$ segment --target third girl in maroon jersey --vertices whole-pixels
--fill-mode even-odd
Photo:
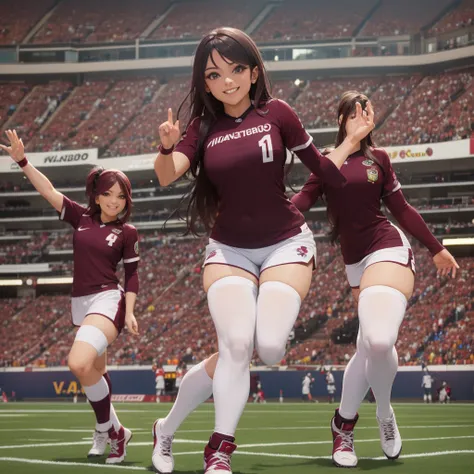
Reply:
[[[333,461],[339,467],[353,467],[358,464],[353,444],[353,430],[358,418],[357,411],[370,386],[374,393],[377,403],[377,415],[383,452],[390,459],[396,459],[401,452],[402,444],[394,413],[390,403],[391,390],[398,366],[398,358],[395,346],[400,325],[403,320],[408,300],[413,292],[415,267],[411,247],[403,232],[389,221],[381,210],[381,199],[403,228],[428,248],[439,271],[443,274],[451,272],[455,276],[457,265],[453,257],[434,237],[417,211],[406,202],[387,153],[382,149],[374,147],[371,132],[363,140],[354,143],[352,152],[340,169],[346,180],[344,188],[337,188],[320,176],[312,175],[301,191],[292,198],[292,202],[302,211],[307,210],[324,194],[328,209],[328,216],[333,226],[333,238],[339,237],[348,280],[358,304],[358,312],[360,325],[356,353],[345,370],[341,403],[331,423],[333,435]],[[373,110],[367,97],[357,92],[348,92],[343,95],[338,108],[339,128],[336,147],[352,134],[361,119],[373,122]]]

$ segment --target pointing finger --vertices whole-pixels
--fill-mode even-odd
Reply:
[[[168,111],[168,122],[172,124],[173,124],[173,113],[171,108],[169,108]]]

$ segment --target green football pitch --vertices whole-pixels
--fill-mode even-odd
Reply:
[[[133,430],[134,436],[128,448],[127,458],[122,465],[106,466],[104,457],[92,462],[85,457],[90,446],[94,419],[91,409],[84,402],[76,405],[63,403],[8,403],[0,406],[0,472],[4,474],[44,474],[69,473],[74,474],[146,471],[151,471],[151,452],[152,448],[151,427],[155,418],[166,415],[170,404],[116,404],[116,409],[123,424]],[[417,404],[394,404],[404,444],[402,456],[396,461],[385,460],[381,451],[374,405],[364,404],[360,411],[360,419],[356,432],[356,446],[360,462],[354,471],[372,471],[395,474],[474,473],[474,404],[429,405]],[[324,403],[314,404],[292,403],[269,403],[262,405],[248,405],[241,420],[237,434],[238,449],[233,458],[233,474],[323,474],[341,472],[332,466],[330,458],[331,444],[328,426],[335,406]],[[213,405],[206,404],[188,418],[177,434],[173,448],[175,456],[175,472],[181,474],[202,473],[202,449],[213,427]]]

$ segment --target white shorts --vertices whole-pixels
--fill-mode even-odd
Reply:
[[[378,250],[368,255],[357,263],[345,266],[349,285],[353,288],[359,288],[362,276],[366,268],[376,263],[383,262],[393,262],[410,268],[415,274],[415,263],[412,250],[409,244],[406,246],[401,246]]]
[[[81,326],[87,315],[92,314],[97,314],[106,317],[112,321],[120,333],[123,328],[125,321],[125,297],[124,292],[120,289],[115,289],[79,297],[73,297],[71,302],[72,318],[72,323],[76,326]]]
[[[336,392],[336,388],[335,385],[327,385],[327,390],[329,394],[334,394]]]
[[[312,232],[305,223],[301,228],[301,233],[270,246],[254,249],[239,248],[230,246],[211,239],[206,247],[206,257],[203,266],[210,264],[223,264],[236,267],[243,269],[259,278],[259,276],[265,269],[276,266],[295,263],[307,263],[314,259],[316,262],[316,246]]]

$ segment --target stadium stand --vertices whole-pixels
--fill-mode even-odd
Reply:
[[[10,4],[7,8],[6,4],[2,5],[0,20],[0,45],[13,45],[22,43],[30,30],[53,6],[57,0],[16,0],[14,6]]]
[[[92,0],[63,0],[55,9],[52,15],[37,32],[32,39],[32,43],[37,44],[66,43],[75,43],[84,42],[88,43],[111,42],[117,42],[136,39],[157,15],[163,13],[170,2],[166,0],[137,0],[133,2],[133,9],[127,0],[103,0],[99,2]]]
[[[264,42],[281,42],[305,40],[319,40],[329,38],[335,38],[352,37],[358,27],[376,4],[376,0],[363,0],[356,3],[349,0],[343,0],[337,3],[327,2],[323,0],[287,0],[280,5],[276,7],[252,35],[256,41]]]
[[[69,82],[59,81],[33,86],[22,84],[0,84],[0,106],[6,113],[4,128],[16,128],[23,137],[28,151],[48,151],[83,148],[99,148],[100,156],[111,157],[155,152],[157,144],[156,124],[164,118],[169,106],[176,112],[188,92],[189,80],[187,76],[179,76],[163,83],[155,76],[130,79],[106,79],[87,81],[75,87]],[[295,86],[295,80],[276,80],[273,85],[274,95],[292,104],[307,128],[324,128],[337,126],[336,108],[339,97],[345,90],[358,90],[369,96],[375,108],[378,127],[375,137],[380,145],[427,143],[470,137],[472,124],[471,110],[474,104],[474,74],[471,68],[460,71],[430,75],[356,77],[306,80]],[[186,122],[183,109],[180,116],[183,128]]]
[[[417,33],[424,26],[435,20],[438,15],[449,5],[450,0],[419,0],[415,2],[411,0],[400,0],[396,1],[382,0],[380,5],[362,29],[359,35],[376,37],[387,36],[394,36]]]
[[[429,29],[427,35],[432,36],[458,30],[464,28],[474,25],[474,0],[463,0],[456,8],[450,11],[445,15]]]
[[[231,25],[240,29],[244,29],[263,7],[266,2],[262,0],[240,0],[238,4],[233,2],[218,0],[199,0],[197,1],[185,1],[177,3],[171,12],[166,17],[159,27],[153,31],[149,37],[151,39],[197,39],[201,37],[209,31],[217,27]]]

